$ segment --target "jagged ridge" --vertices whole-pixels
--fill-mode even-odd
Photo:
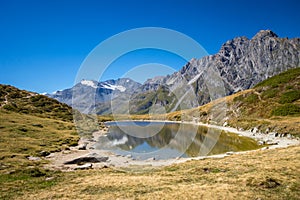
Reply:
[[[289,69],[298,67],[300,64],[300,38],[289,39],[287,38],[280,38],[273,32],[269,30],[261,30],[251,40],[246,37],[238,37],[224,43],[217,54],[204,57],[200,59],[193,59],[189,62],[179,71],[167,76],[150,79],[142,85],[138,84],[134,84],[127,90],[131,93],[123,92],[119,92],[112,98],[112,90],[96,90],[90,86],[89,90],[78,89],[80,95],[76,95],[75,102],[79,103],[75,105],[71,103],[72,95],[72,90],[64,91],[66,98],[62,98],[56,95],[51,96],[76,108],[84,112],[94,112],[98,114],[107,114],[111,113],[111,101],[119,107],[113,112],[122,113],[126,113],[128,105],[125,105],[126,100],[130,99],[130,105],[129,112],[135,114],[141,114],[148,113],[154,106],[164,107],[167,112],[199,106],[218,98],[251,88],[258,83],[266,79]],[[86,100],[92,98],[92,102]],[[96,104],[94,100],[96,97]]]

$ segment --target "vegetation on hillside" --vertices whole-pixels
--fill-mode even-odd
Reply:
[[[71,122],[73,120],[72,116],[72,108],[71,108],[65,104],[61,103],[54,99],[52,99],[46,96],[30,92],[24,90],[20,90],[14,87],[7,85],[0,85],[0,108],[4,110],[9,111],[20,113],[33,115],[41,117],[56,119],[67,121]]]
[[[0,199],[5,199],[12,195],[17,195],[21,187],[28,189],[33,188],[37,189],[50,187],[54,181],[44,182],[46,176],[50,176],[56,173],[42,168],[47,161],[42,158],[51,153],[67,149],[78,144],[79,137],[72,121],[72,109],[66,105],[42,95],[18,89],[14,87],[6,85],[0,85],[0,132],[1,136],[0,141],[0,184],[8,183],[11,187],[4,187],[0,195]],[[8,190],[10,191],[3,196],[3,190]],[[14,191],[9,190],[8,188]]]
[[[230,126],[247,130],[257,127],[260,130],[267,133],[273,131],[285,134],[292,134],[300,137],[300,128],[299,124],[300,118],[300,68],[295,68],[282,73],[266,80],[258,84],[252,89],[240,92],[230,96],[219,99],[200,107],[194,109],[174,112],[167,115],[167,119],[179,121],[183,115],[190,117],[190,120],[199,121],[205,123],[211,123],[210,119],[214,119],[214,115],[218,115],[223,110],[226,114],[225,118],[223,118],[222,124],[218,124],[221,125],[226,121]]]
[[[206,159],[143,171],[152,168],[148,166],[136,167],[123,171],[119,169],[107,168],[100,170],[77,171],[68,173],[46,170],[43,166],[47,161],[42,158],[50,153],[66,149],[77,144],[79,137],[72,120],[72,112],[71,108],[45,96],[21,90],[10,86],[0,85],[0,185],[0,199],[103,199],[132,198],[147,199],[159,197],[165,199],[183,198],[192,199],[219,199],[223,198],[236,199],[298,199],[300,183],[299,175],[300,147],[298,146],[281,149],[258,151],[240,155],[234,155],[221,159]],[[211,123],[214,116],[218,116],[225,106],[226,114],[225,121],[231,126],[239,128],[248,129],[255,127],[264,132],[275,131],[282,133],[289,133],[299,136],[300,132],[299,124],[300,120],[300,68],[288,71],[267,80],[259,84],[254,88],[212,102],[206,105],[189,110],[172,112],[166,115],[155,115],[113,116],[97,116],[99,123],[119,119],[132,119],[189,120]],[[92,130],[98,130],[94,126],[95,117],[84,115],[77,113],[75,120],[83,120],[84,124],[79,126],[79,130],[83,133],[88,133]],[[163,99],[163,95],[157,99]]]

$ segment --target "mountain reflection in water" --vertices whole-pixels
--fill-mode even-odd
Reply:
[[[195,157],[200,156],[220,154],[231,151],[242,151],[256,149],[260,147],[255,140],[232,133],[222,131],[218,129],[209,128],[202,126],[198,126],[190,124],[169,123],[157,122],[146,122],[138,121],[132,122],[108,122],[109,130],[107,136],[100,136],[96,145],[96,149],[100,149],[109,150],[117,154],[124,155],[129,155],[136,159],[140,159],[142,160],[150,158],[161,159],[166,159],[180,157]]]

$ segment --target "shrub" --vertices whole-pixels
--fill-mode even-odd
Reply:
[[[256,103],[258,100],[258,95],[254,94],[250,94],[250,95],[246,97],[243,101],[247,103]]]
[[[233,101],[235,102],[240,101],[241,101],[245,98],[244,97],[243,95],[239,95],[239,96],[234,97]]]
[[[286,86],[286,90],[293,89],[293,86],[289,85],[290,86]]]
[[[263,81],[255,86],[255,88],[260,87],[269,86],[273,88],[277,87],[282,84],[288,83],[292,80],[296,78],[300,75],[300,69],[299,67],[297,68],[291,69],[278,75],[272,77]]]
[[[265,99],[277,97],[275,96],[278,94],[279,90],[277,89],[270,89],[268,90],[267,90],[262,93],[262,97]]]
[[[299,99],[300,99],[300,91],[292,90],[294,91],[290,91],[283,94],[280,98],[279,103],[283,104],[286,103],[291,103]]]
[[[9,111],[13,111],[17,112],[18,110],[17,106],[14,104],[7,104],[3,106],[4,109]]]
[[[280,106],[276,108],[273,110],[272,111],[272,115],[278,116],[282,116],[293,115],[300,114],[300,107],[296,105],[292,104],[286,104],[281,106]]]

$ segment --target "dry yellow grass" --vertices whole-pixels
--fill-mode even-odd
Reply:
[[[208,159],[197,161],[191,161],[181,164],[145,171],[141,168],[137,172],[121,171],[117,169],[108,169],[85,171],[81,171],[66,173],[61,177],[57,177],[58,183],[47,190],[43,190],[26,193],[19,199],[299,199],[300,193],[300,146],[281,149],[261,151],[257,151],[239,155],[234,155],[220,159]]]

